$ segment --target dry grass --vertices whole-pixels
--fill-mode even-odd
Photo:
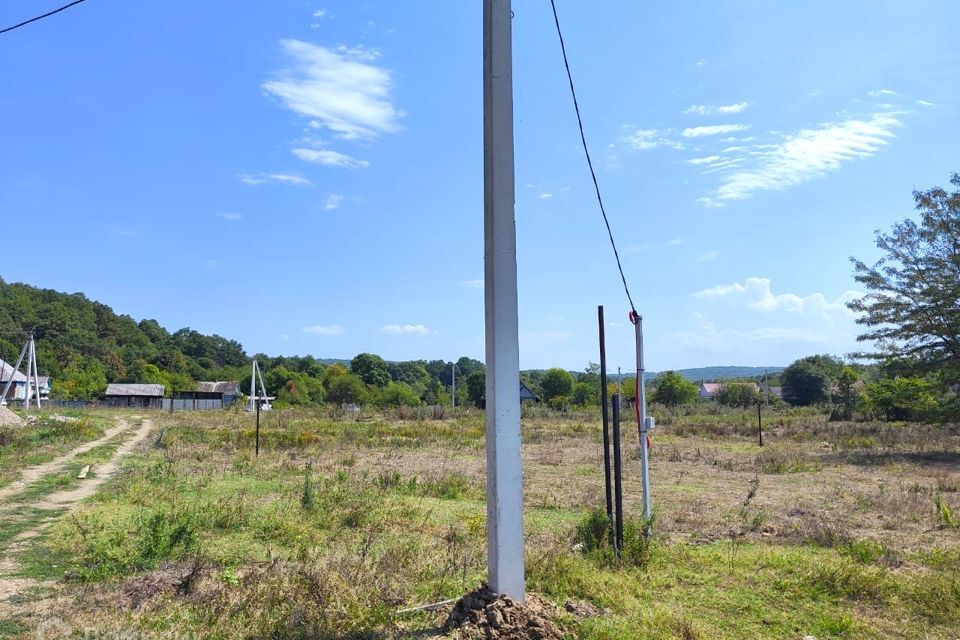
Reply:
[[[484,471],[483,416],[467,411],[441,420],[291,411],[263,416],[260,459],[254,459],[252,417],[243,413],[157,415],[154,420],[165,431],[160,445],[138,454],[97,500],[55,526],[49,539],[25,565],[60,580],[68,619],[79,626],[213,632],[220,637],[401,637],[406,630],[430,628],[430,618],[399,619],[397,608],[461,594],[483,578]],[[924,627],[933,639],[960,619],[960,587],[948,578],[960,569],[960,528],[942,525],[944,509],[960,514],[960,434],[955,427],[838,423],[792,413],[772,418],[761,449],[746,417],[678,415],[657,430],[651,455],[657,541],[648,575],[599,568],[570,551],[575,523],[603,502],[601,433],[594,416],[543,413],[526,418],[523,427],[528,551],[532,586],[555,598],[576,597],[612,611],[601,621],[583,622],[582,637],[789,637],[803,631],[819,637],[906,637]],[[636,429],[624,428],[624,489],[627,514],[639,515],[641,499]],[[790,607],[772,604],[785,589]],[[304,503],[304,482],[312,482],[310,504]],[[78,568],[64,576],[65,561]]]

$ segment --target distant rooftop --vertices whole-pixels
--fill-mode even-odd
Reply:
[[[165,389],[164,385],[158,384],[143,384],[135,383],[131,384],[125,383],[113,383],[107,385],[106,396],[138,396],[161,397],[165,394]]]

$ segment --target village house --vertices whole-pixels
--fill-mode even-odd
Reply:
[[[710,382],[710,383],[702,381],[700,387],[698,394],[699,398],[704,399],[713,400],[718,398],[722,390],[723,386],[721,383]]]
[[[22,401],[26,395],[27,379],[26,375],[19,371],[15,371],[13,366],[0,358],[0,393],[1,395],[12,377],[13,381],[5,398],[0,398],[0,400],[6,400],[7,402]],[[38,376],[41,400],[48,398],[51,390],[51,378],[48,376]],[[36,390],[31,390],[31,398],[36,397]],[[31,380],[31,389],[33,389],[33,385]]]
[[[107,386],[103,403],[105,406],[117,408],[138,408],[161,409],[165,390],[164,385],[158,384],[123,383],[112,383]]]
[[[218,402],[222,408],[226,408],[232,405],[242,394],[239,381],[228,381],[224,382],[218,381],[203,381],[197,383],[196,388],[191,391],[179,391],[174,394],[175,399],[187,401],[195,401]]]

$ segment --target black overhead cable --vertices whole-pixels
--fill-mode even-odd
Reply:
[[[582,118],[578,102],[558,15],[555,0],[550,0],[557,32],[561,48],[564,63],[578,123],[581,141],[595,190],[597,199],[603,218],[627,298],[634,316],[638,316],[627,283],[611,228],[603,202],[600,189],[586,140]]]
[[[15,25],[0,30],[0,34],[8,32],[24,26],[36,21],[46,18],[83,2],[87,0],[74,0],[74,1],[42,15],[32,18]]]

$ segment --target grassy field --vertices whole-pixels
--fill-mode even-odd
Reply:
[[[110,419],[98,414],[86,414],[76,411],[67,411],[54,414],[45,411],[38,417],[34,416],[25,426],[0,426],[0,487],[5,486],[15,479],[24,467],[48,462],[76,446],[103,436],[105,428],[111,424]]]
[[[253,417],[242,413],[154,414],[155,434],[122,462],[120,472],[80,506],[57,517],[19,557],[18,576],[39,581],[52,595],[58,617],[77,630],[137,631],[141,637],[360,638],[437,636],[437,614],[399,612],[408,607],[459,596],[484,580],[485,559],[483,418],[471,412],[438,421],[414,417],[286,411],[264,415],[260,458],[253,457]],[[616,567],[603,552],[585,554],[576,546],[576,529],[603,500],[599,420],[592,415],[558,415],[532,409],[523,424],[528,586],[561,606],[569,600],[593,604],[602,615],[562,619],[572,638],[956,638],[960,632],[960,432],[956,427],[897,424],[831,423],[815,412],[790,410],[768,416],[764,448],[756,444],[755,413],[714,410],[660,415],[651,457],[656,539],[634,562]],[[640,514],[636,429],[626,429],[625,497],[628,514]],[[42,607],[37,612],[0,619],[0,637],[33,637]],[[72,469],[27,488],[39,495],[74,481]],[[30,496],[18,498],[17,509],[30,509]]]

